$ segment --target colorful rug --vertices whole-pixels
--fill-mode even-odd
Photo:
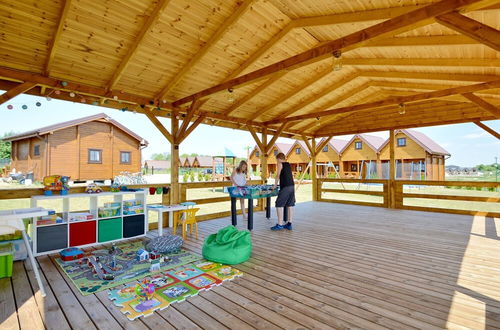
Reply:
[[[137,242],[117,244],[113,253],[107,249],[91,251],[85,255],[82,259],[69,262],[65,262],[58,258],[55,259],[59,265],[79,290],[82,295],[87,295],[98,292],[140,279],[153,274],[158,270],[163,271],[201,260],[202,257],[186,251],[182,250],[178,253],[167,254],[168,261],[161,257],[153,260],[145,256],[146,252],[138,253],[139,250],[143,250],[144,246],[142,242]],[[108,280],[99,279],[99,275],[104,278]]]
[[[109,291],[109,299],[113,301],[116,306],[121,307],[121,312],[127,315],[130,321],[142,316],[145,317],[152,314],[155,310],[161,310],[176,302],[183,302],[186,298],[197,295],[201,290],[208,290],[214,286],[222,284],[223,281],[230,280],[243,275],[240,271],[230,266],[206,261],[204,261],[175,268],[169,271],[161,272],[145,278],[141,281],[135,281],[124,286],[124,287]]]

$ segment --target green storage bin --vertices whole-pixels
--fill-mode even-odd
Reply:
[[[14,246],[12,243],[4,243],[0,244],[0,278],[8,277],[12,277],[13,259],[15,251]]]
[[[114,219],[99,220],[98,227],[98,242],[105,242],[120,239],[122,238],[122,218],[112,218]]]

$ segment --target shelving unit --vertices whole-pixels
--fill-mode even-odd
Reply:
[[[31,226],[32,249],[34,256],[53,253],[69,247],[85,247],[106,242],[115,242],[129,238],[145,236],[148,229],[148,224],[146,208],[147,191],[139,191],[135,192],[105,192],[97,194],[76,194],[47,196],[43,195],[31,197],[31,207],[39,207],[45,204],[58,205],[56,213],[63,219],[63,223],[57,223],[38,225],[36,219],[32,219]],[[117,216],[98,217],[98,209],[103,206],[105,201],[116,203],[120,206]],[[124,214],[124,206],[127,201],[136,201],[143,206],[143,212],[135,214]],[[71,214],[76,212],[85,212],[91,215],[93,219],[73,221]],[[88,208],[76,211],[77,205],[81,207],[83,198]]]

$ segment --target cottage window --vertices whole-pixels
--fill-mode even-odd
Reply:
[[[334,167],[336,170],[337,171],[339,171],[339,165],[337,164],[335,164]]]
[[[398,138],[397,141],[397,145],[398,147],[402,147],[406,146],[406,138]]]
[[[327,145],[323,148],[323,152],[328,152],[328,145]]]
[[[351,172],[357,172],[357,164],[351,164]]]
[[[33,152],[34,156],[40,156],[40,145],[35,145],[34,148]]]
[[[255,153],[256,157],[260,157],[260,155],[259,151],[255,151],[257,152]]]
[[[131,164],[131,154],[132,153],[128,152],[121,151],[120,154],[120,163],[123,164]]]
[[[274,150],[274,156],[277,156],[278,152],[278,150]]]
[[[301,148],[296,148],[295,151],[296,154],[301,154]]]
[[[102,150],[98,149],[88,149],[88,163],[91,164],[102,164]]]
[[[361,150],[362,148],[362,142],[360,141],[356,142],[355,143],[355,149],[357,150]]]
[[[20,160],[27,160],[28,158],[29,148],[29,144],[26,142],[21,142],[17,144],[17,159]]]

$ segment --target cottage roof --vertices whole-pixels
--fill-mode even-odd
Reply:
[[[156,169],[169,169],[171,165],[171,164],[170,160],[147,160],[145,161],[145,165],[147,164],[148,167],[153,167]]]
[[[213,159],[211,156],[198,156],[196,157],[201,168],[202,167],[212,167]]]
[[[354,140],[359,139],[360,139],[372,149],[376,152],[378,153],[383,145],[385,140],[381,137],[375,136],[368,134],[356,134],[349,140],[341,150],[341,154],[342,153],[348,148],[348,146],[352,144]]]
[[[429,137],[425,134],[421,132],[414,130],[404,129],[402,130],[396,130],[395,133],[396,134],[400,132],[404,134],[415,142],[427,151],[428,153],[438,155],[445,155],[449,157],[450,153]],[[388,144],[389,140],[386,140],[383,144],[380,149],[384,148]]]
[[[97,114],[72,120],[59,123],[43,127],[11,136],[10,136],[2,140],[7,141],[15,141],[37,136],[43,135],[70,127],[98,120],[105,120],[122,130],[134,138],[139,141],[144,145],[148,145],[148,142],[138,135],[104,113]]]

